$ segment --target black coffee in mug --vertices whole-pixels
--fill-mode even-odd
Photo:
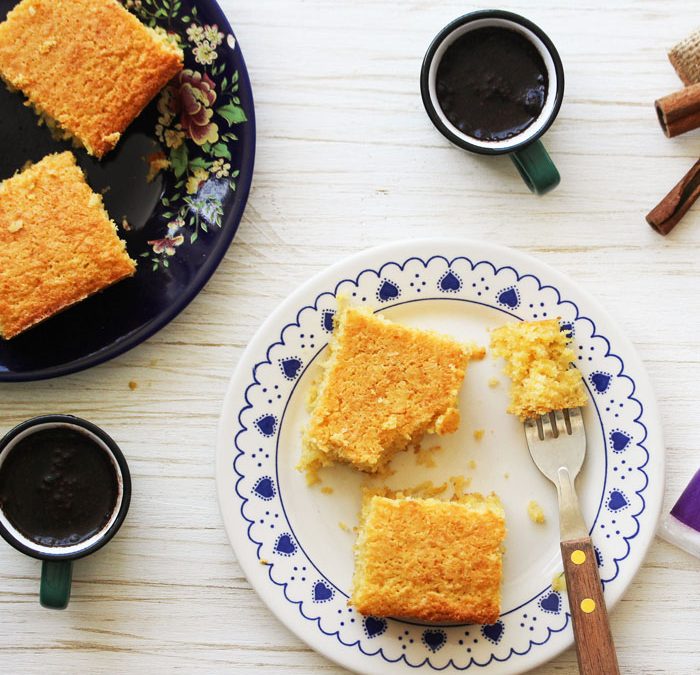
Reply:
[[[93,438],[73,428],[54,427],[40,430],[23,438],[11,449],[0,470],[0,506],[8,520],[21,534],[36,544],[49,547],[73,546],[91,538],[106,526],[116,506],[118,497],[118,480],[115,466],[108,455]]]
[[[501,27],[484,27],[465,33],[453,41],[446,50],[438,66],[436,76],[436,91],[438,103],[451,124],[467,135],[482,141],[500,141],[514,137],[529,127],[541,113],[546,101],[548,81],[544,60],[532,42],[516,31]]]
[[[90,554],[104,546],[118,531],[128,512],[131,493],[131,478],[126,459],[114,441],[106,432],[90,422],[71,415],[45,415],[25,421],[12,429],[0,439],[0,536],[20,552],[42,560],[42,566],[39,598],[42,606],[58,609],[67,607],[71,591],[73,561]]]
[[[561,177],[540,139],[554,121],[561,105],[564,89],[564,73],[560,58],[552,42],[540,28],[523,16],[500,10],[480,10],[457,18],[439,32],[428,47],[421,70],[420,83],[422,99],[427,113],[434,125],[450,142],[467,151],[485,155],[509,155],[529,189],[538,194],[544,194],[558,185]]]

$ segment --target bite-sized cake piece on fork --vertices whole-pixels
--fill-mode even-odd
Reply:
[[[557,410],[585,405],[587,399],[580,372],[571,366],[575,356],[569,346],[569,339],[560,327],[557,319],[539,321],[510,323],[494,329],[491,334],[491,351],[506,360],[505,372],[511,380],[511,402],[508,411],[524,420]]]
[[[500,611],[500,591],[502,572],[502,545],[506,533],[503,507],[497,495],[464,494],[456,501],[441,501],[436,499],[398,498],[366,494],[355,552],[355,568],[350,603],[360,614],[438,622],[464,622],[488,624],[497,621]]]
[[[10,338],[65,308],[119,280],[132,275],[136,264],[127,254],[124,242],[117,236],[116,227],[104,209],[101,196],[91,190],[71,151],[50,155],[18,174],[0,183],[0,336]]]
[[[336,462],[346,463],[366,472],[375,472],[383,467],[396,452],[403,450],[429,432],[443,434],[456,431],[460,418],[457,408],[457,400],[469,359],[484,357],[483,349],[431,331],[415,329],[392,322],[366,308],[345,306],[342,302],[336,316],[334,333],[330,342],[322,379],[315,390],[310,420],[304,432],[302,456],[299,466],[313,483],[317,468]]]
[[[183,68],[183,53],[166,36],[144,25],[116,0],[23,0],[9,12],[5,21],[0,24],[0,77],[11,87],[22,91],[39,115],[65,137],[71,137],[98,159],[115,146],[123,132],[161,88]]]

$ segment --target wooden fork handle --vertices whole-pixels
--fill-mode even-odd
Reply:
[[[619,670],[614,643],[612,637],[595,554],[590,537],[560,542],[561,550],[576,646],[580,675],[619,675]]]

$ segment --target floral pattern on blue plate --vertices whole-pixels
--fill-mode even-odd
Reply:
[[[185,68],[159,94],[156,105],[158,114],[154,132],[162,150],[153,156],[168,160],[167,172],[171,175],[171,187],[160,198],[165,231],[162,237],[147,242],[153,250],[139,254],[151,261],[153,271],[169,266],[169,259],[177,253],[178,247],[195,243],[201,234],[206,235],[210,228],[220,229],[223,215],[223,204],[228,191],[235,191],[240,168],[232,168],[231,161],[238,141],[237,126],[248,121],[239,93],[239,70],[231,67],[229,55],[236,50],[236,40],[231,32],[226,33],[194,4],[180,0],[127,0],[123,3],[147,25],[164,31],[182,48],[185,55]]]
[[[6,121],[0,133],[0,181],[22,167],[27,160],[37,161],[46,154],[72,148],[92,188],[103,193],[105,205],[138,265],[136,275],[96,294],[9,341],[0,341],[0,381],[41,379],[77,371],[113,358],[145,340],[173,319],[198,293],[222,260],[233,238],[245,208],[252,177],[255,148],[255,125],[252,93],[243,56],[228,21],[214,0],[123,0],[123,4],[145,24],[165,32],[182,47],[185,57],[184,69],[156,97],[126,131],[116,148],[100,162],[66,142],[53,139],[46,128],[37,126],[34,113],[23,105],[23,96],[0,87],[0,113]],[[16,1],[0,0],[0,21]]]

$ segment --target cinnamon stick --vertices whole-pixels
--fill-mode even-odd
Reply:
[[[655,106],[660,124],[667,137],[673,137],[694,129],[700,127],[700,82],[687,87],[655,101]]]
[[[676,225],[690,208],[700,195],[700,161],[699,159],[685,175],[661,201],[654,209],[647,214],[646,219],[650,226],[662,235],[668,234]]]

